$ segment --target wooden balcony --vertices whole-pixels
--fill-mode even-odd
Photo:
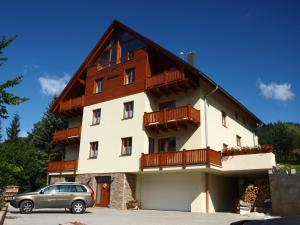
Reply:
[[[48,172],[73,172],[75,173],[77,171],[78,167],[78,160],[70,160],[68,161],[52,161],[48,162]]]
[[[158,133],[161,129],[161,131],[168,132],[170,128],[171,129],[175,131],[177,131],[179,127],[180,128],[187,129],[189,125],[196,127],[200,125],[200,110],[195,109],[190,105],[174,108],[168,108],[161,111],[154,112],[148,113],[144,113],[144,126],[147,130],[152,131]]]
[[[82,127],[75,127],[71,128],[68,128],[56,131],[55,132],[53,138],[54,141],[57,142],[68,144],[76,144],[80,142],[81,128]]]
[[[187,77],[186,76],[183,71],[182,71],[175,69],[176,70],[172,70],[164,71],[164,72],[147,78],[145,88],[147,92],[159,97],[163,95],[177,94],[181,91],[186,91],[191,88],[195,88],[199,85],[198,84],[197,82]]]
[[[149,154],[142,154],[141,159],[141,169],[143,172],[144,168],[157,167],[161,170],[165,167],[176,166],[182,166],[182,169],[185,169],[189,165],[197,165],[205,164],[208,168],[212,165],[218,166],[222,166],[222,157],[221,152],[219,152],[208,148],[206,149],[186,150],[170,152],[165,152]]]
[[[85,97],[83,96],[80,97],[71,99],[67,101],[64,101],[60,103],[60,111],[59,109],[60,114],[61,114],[68,117],[75,117],[81,115],[82,115],[83,109],[85,102]]]

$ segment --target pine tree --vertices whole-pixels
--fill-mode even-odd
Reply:
[[[29,136],[34,146],[38,149],[41,159],[46,160],[61,160],[63,156],[64,152],[64,145],[59,144],[53,141],[53,135],[56,130],[67,127],[67,121],[63,118],[56,115],[50,111],[51,105],[55,102],[55,98],[49,105],[42,119],[38,123],[34,124],[33,130]]]
[[[1,139],[3,138],[2,133],[2,122],[0,118],[0,142],[1,144],[3,140]]]
[[[18,76],[13,79],[8,80],[1,84],[0,85],[0,118],[7,118],[8,116],[7,105],[17,105],[29,99],[25,98],[19,97],[11,93],[7,92],[7,89],[15,86],[21,83],[22,81],[22,76]],[[16,37],[16,36],[11,37],[13,38],[6,38],[4,35],[0,41],[0,68],[3,64],[3,60],[4,61],[8,60],[2,56],[3,54],[3,49],[7,47]]]
[[[6,129],[7,135],[7,141],[14,141],[18,140],[19,135],[20,131],[20,115],[19,117],[18,113],[15,113],[9,127]]]

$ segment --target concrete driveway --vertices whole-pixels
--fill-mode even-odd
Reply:
[[[122,224],[131,225],[228,225],[232,222],[248,219],[254,219],[247,216],[241,216],[236,214],[226,213],[205,214],[173,211],[156,211],[152,210],[126,211],[104,208],[91,208],[87,210],[87,213],[80,215],[75,215],[70,213],[66,213],[63,209],[48,209],[36,210],[30,215],[20,214],[18,210],[10,207],[5,220],[4,225],[57,225],[68,222],[78,221],[86,224],[87,225],[118,225]]]

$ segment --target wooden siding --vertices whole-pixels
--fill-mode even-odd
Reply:
[[[114,99],[142,92],[144,92],[145,86],[145,76],[149,73],[147,53],[146,49],[140,49],[135,52],[133,58],[127,62],[121,63],[109,68],[102,69],[99,71],[97,70],[97,66],[92,67],[88,69],[88,73],[86,87],[85,98],[85,105],[90,105]],[[136,74],[134,83],[126,85],[124,83],[124,77],[127,69],[135,68]],[[94,91],[95,80],[99,79],[104,78],[103,91],[96,94]]]
[[[209,168],[211,164],[219,166],[223,165],[222,164],[221,159],[222,157],[220,152],[208,148],[206,149],[186,150],[171,152],[165,152],[149,154],[142,154],[141,159],[141,170],[147,167],[158,167],[161,169],[167,166],[182,166],[183,170],[187,165],[206,164]]]
[[[78,168],[78,160],[70,160],[68,161],[52,161],[48,162],[48,172],[70,172],[68,171],[76,172]]]

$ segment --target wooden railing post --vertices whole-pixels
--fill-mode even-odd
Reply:
[[[162,153],[159,153],[159,170],[162,170]]]
[[[141,161],[140,164],[141,162],[140,166],[142,172],[144,169],[144,153],[141,153]]]
[[[163,109],[163,120],[165,124],[167,121],[167,109],[165,109],[167,108]]]
[[[186,149],[183,149],[182,154],[182,168],[185,169],[186,167]]]
[[[206,151],[206,157],[207,167],[210,168],[210,148],[211,147],[207,146]]]

